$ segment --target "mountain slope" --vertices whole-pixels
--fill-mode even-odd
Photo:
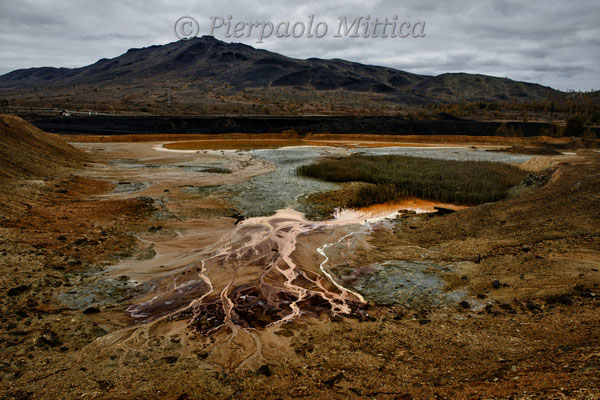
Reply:
[[[102,59],[91,65],[75,69],[46,67],[17,70],[0,76],[0,90],[13,92],[25,89],[52,89],[72,87],[84,87],[107,88],[119,85],[134,86],[151,90],[161,84],[194,86],[200,90],[213,90],[215,86],[222,86],[230,94],[253,88],[274,90],[281,89],[296,89],[316,91],[341,91],[355,93],[368,93],[385,95],[388,100],[400,103],[426,103],[444,101],[460,101],[532,100],[546,98],[560,93],[550,88],[535,84],[513,81],[509,79],[460,73],[435,76],[420,75],[385,67],[373,66],[337,59],[327,60],[314,58],[303,60],[292,58],[238,43],[226,43],[209,36],[137,49],[131,49],[121,56],[111,59]]]

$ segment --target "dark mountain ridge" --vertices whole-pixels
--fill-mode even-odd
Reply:
[[[216,85],[227,87],[228,92],[238,92],[250,88],[267,88],[274,90],[281,88],[317,91],[336,91],[381,94],[398,103],[417,103],[475,101],[525,101],[549,98],[562,92],[533,83],[519,82],[504,78],[462,73],[449,73],[436,76],[419,75],[391,68],[364,64],[338,59],[295,59],[239,43],[226,43],[208,35],[191,40],[132,49],[113,59],[102,59],[91,65],[78,68],[62,68],[46,67],[15,70],[0,77],[0,90],[13,92],[30,88],[55,90],[70,87],[109,87],[120,85],[152,88],[156,84],[165,82],[192,85],[202,90],[207,90]]]

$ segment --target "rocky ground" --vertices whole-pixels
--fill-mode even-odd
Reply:
[[[124,258],[146,257],[147,247],[135,237],[162,229],[156,218],[160,207],[141,196],[102,196],[114,190],[114,183],[81,170],[43,179],[5,183],[11,195],[3,194],[0,224],[0,288],[1,398],[164,398],[169,399],[344,398],[399,399],[422,398],[600,398],[600,324],[599,320],[600,292],[600,156],[592,151],[568,158],[542,157],[525,164],[531,175],[509,200],[467,209],[444,216],[406,215],[389,228],[376,230],[362,249],[351,258],[352,266],[370,265],[381,261],[419,259],[449,266],[441,275],[449,290],[461,290],[467,294],[462,302],[437,307],[369,304],[367,311],[348,318],[322,316],[300,318],[291,323],[266,327],[260,338],[276,352],[258,368],[233,372],[216,365],[206,351],[217,338],[203,337],[185,328],[184,321],[153,325],[131,335],[127,329],[133,322],[122,308],[137,292],[124,276],[121,284],[98,290],[96,273]],[[177,196],[169,211],[186,210],[182,198]],[[236,221],[216,212],[220,220],[232,224]],[[61,301],[66,295],[79,299],[78,303]],[[212,210],[225,206],[212,203]]]

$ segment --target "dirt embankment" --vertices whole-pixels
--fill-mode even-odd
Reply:
[[[23,208],[23,197],[30,193],[28,189],[32,185],[45,186],[44,182],[53,177],[64,176],[81,168],[88,157],[82,152],[63,141],[60,136],[44,132],[18,117],[11,115],[0,115],[0,184],[3,188],[0,192],[0,211],[4,214],[12,211],[16,208]]]
[[[29,179],[46,177],[63,172],[70,168],[80,167],[82,162],[86,160],[86,155],[68,144],[58,135],[50,134],[42,131],[18,117],[10,115],[0,115],[0,179],[7,178],[25,178]]]

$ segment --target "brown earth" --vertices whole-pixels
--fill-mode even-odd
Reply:
[[[423,259],[452,265],[442,276],[451,289],[463,289],[472,296],[465,305],[410,309],[400,306],[369,306],[368,313],[354,318],[302,317],[291,323],[266,327],[261,337],[276,350],[260,369],[232,372],[222,368],[203,349],[214,339],[191,332],[180,322],[159,324],[126,341],[116,340],[123,328],[132,325],[122,306],[137,293],[129,285],[108,288],[106,293],[90,292],[97,309],[78,308],[60,299],[93,289],[94,272],[129,257],[143,258],[148,246],[133,236],[165,229],[167,238],[171,227],[156,222],[157,205],[138,195],[108,196],[119,173],[108,161],[116,155],[97,152],[91,146],[92,162],[85,170],[59,169],[39,180],[14,181],[15,194],[5,198],[0,223],[0,310],[1,373],[0,394],[2,398],[110,398],[221,399],[356,398],[399,399],[422,398],[600,398],[600,335],[598,287],[600,283],[600,155],[589,151],[576,156],[538,157],[523,166],[533,173],[509,200],[461,210],[447,216],[409,215],[399,218],[393,229],[381,228],[372,233],[364,248],[349,259],[355,268],[386,259]],[[169,174],[147,196],[169,190],[174,199],[165,206],[184,223],[199,196],[187,197],[178,180],[169,186]],[[207,198],[202,206],[217,214],[206,214],[206,229],[220,229],[235,221],[218,213],[227,205]],[[302,261],[311,241],[323,240],[318,237],[301,237],[295,259]]]
[[[10,115],[0,115],[0,178],[38,178],[63,172],[70,167],[80,167],[86,156],[81,152],[66,143],[57,135],[47,133],[40,130],[18,117]]]

